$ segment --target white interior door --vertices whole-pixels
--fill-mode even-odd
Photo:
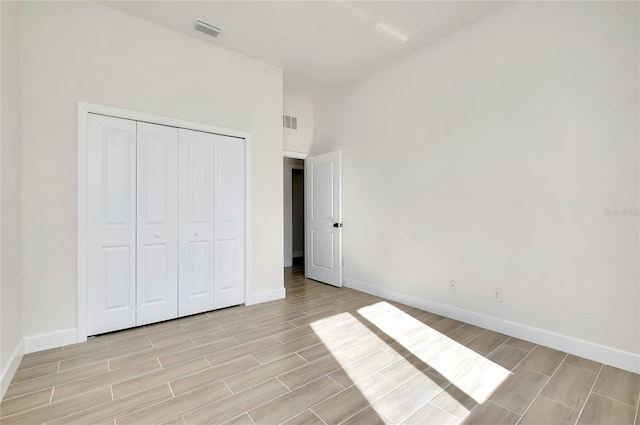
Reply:
[[[214,163],[215,147],[213,134],[183,129],[179,129],[179,215],[180,219],[179,246],[179,316],[183,316],[211,310],[214,304],[214,263],[213,259],[214,245]]]
[[[342,286],[342,239],[341,194],[341,151],[306,158],[305,163],[305,273],[306,277],[336,286]]]
[[[176,318],[178,313],[178,140],[178,128],[138,122],[137,127],[137,295],[137,326]]]
[[[245,210],[244,205],[245,197],[244,140],[227,136],[215,135],[215,165],[214,220],[214,308],[222,308],[242,304],[244,300],[244,232]]]
[[[88,230],[87,240],[88,252],[88,286],[87,290],[88,312],[87,335],[92,335],[135,326],[136,322],[136,223],[136,122],[93,114],[89,114],[88,119],[87,174]]]

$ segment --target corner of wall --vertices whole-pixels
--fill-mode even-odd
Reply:
[[[18,368],[24,354],[24,340],[21,340],[7,364],[7,368],[3,370],[0,379],[0,401],[4,398],[4,394],[5,395],[10,383]]]
[[[22,336],[22,284],[20,226],[21,216],[20,193],[20,162],[21,152],[19,124],[20,120],[19,107],[20,103],[19,34],[19,2],[0,2],[0,94],[0,139],[1,153],[0,170],[0,228],[0,352],[0,400],[3,398],[24,354],[24,340]]]
[[[249,293],[246,297],[245,305],[252,305],[282,299],[284,299],[286,295],[286,291],[284,287],[272,290]]]
[[[67,345],[73,344],[78,342],[78,331],[76,327],[69,329],[24,337],[23,341],[24,349],[24,353],[30,353],[60,347]]]

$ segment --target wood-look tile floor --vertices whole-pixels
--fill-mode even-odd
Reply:
[[[639,424],[638,411],[640,380],[638,375],[349,289],[340,289],[305,279],[299,269],[286,269],[287,299],[248,307],[242,306],[91,338],[88,342],[26,355],[0,407],[2,425],[21,424],[245,424]]]

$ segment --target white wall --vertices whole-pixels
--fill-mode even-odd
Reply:
[[[0,400],[4,394],[20,361],[23,352],[22,337],[22,297],[20,241],[20,171],[19,118],[18,114],[19,104],[18,35],[18,8],[16,3],[2,1],[0,5],[1,24],[0,95],[0,214],[1,218],[0,223]]]
[[[638,3],[580,2],[521,2],[505,8],[350,87],[339,95],[316,103],[314,153],[343,149],[343,202],[345,281],[352,286],[434,302],[448,311],[456,311],[515,329],[523,335],[544,335],[569,349],[598,352],[600,357],[620,357],[620,365],[640,371],[639,243],[638,238],[639,44]],[[503,288],[503,303],[491,302],[492,287]],[[449,279],[458,281],[457,293],[448,289]],[[625,216],[613,216],[611,209],[628,210]]]
[[[297,130],[284,128],[284,150],[287,151],[308,154],[313,141],[314,127],[314,112],[313,105],[310,101],[300,98],[285,94],[284,97],[284,114],[290,115],[298,118],[297,123]]]
[[[77,321],[76,267],[77,101],[83,101],[246,131],[252,134],[252,249],[251,253],[253,293],[248,295],[254,302],[284,295],[282,261],[282,147],[283,139],[282,120],[283,102],[281,70],[272,66],[166,29],[92,2],[23,2],[20,6],[22,181],[22,210],[24,309],[24,329],[27,351],[48,341],[59,341],[73,334]]]

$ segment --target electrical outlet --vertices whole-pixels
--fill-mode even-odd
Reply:
[[[492,301],[501,303],[502,301],[502,289],[500,288],[492,288]]]
[[[449,287],[450,291],[455,292],[456,292],[457,288],[457,281],[455,280],[450,280],[449,283]]]

